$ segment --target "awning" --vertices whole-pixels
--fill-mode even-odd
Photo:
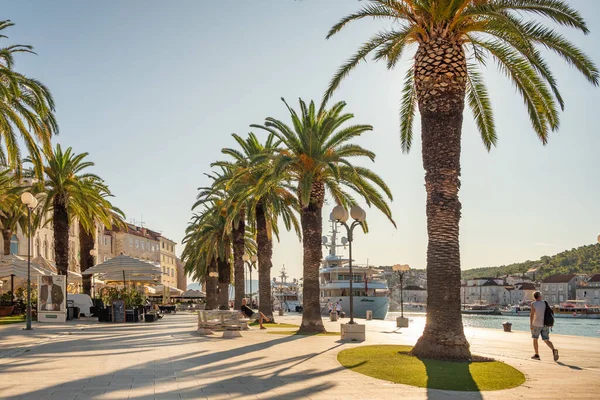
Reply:
[[[38,265],[43,267],[44,269],[49,270],[56,274],[59,273],[55,263],[51,261],[40,255],[39,255],[33,259],[32,258],[32,262],[34,262]],[[68,270],[67,279],[68,283],[77,282],[82,283],[82,274],[78,273],[74,271]]]
[[[189,289],[182,293],[179,297],[184,298],[205,298],[206,296],[207,295],[203,292],[198,290]]]

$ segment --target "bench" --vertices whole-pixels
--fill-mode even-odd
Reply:
[[[248,324],[249,320],[240,318],[238,311],[224,310],[201,310],[198,314],[198,326],[197,333],[201,335],[213,335],[215,330],[224,330],[223,337],[240,337],[241,335],[240,331],[243,330],[249,329]]]

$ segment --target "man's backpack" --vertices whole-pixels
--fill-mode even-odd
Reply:
[[[544,326],[552,327],[554,324],[554,314],[551,308],[547,302],[548,301],[544,301],[545,305],[546,305],[544,313]]]

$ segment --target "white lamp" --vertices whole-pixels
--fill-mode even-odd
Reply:
[[[251,256],[251,258],[252,262],[257,262],[258,258],[259,257],[255,254]]]
[[[38,202],[36,198],[29,192],[24,192],[21,196],[21,200],[23,204],[25,204],[28,208],[33,209],[37,206]]]
[[[392,269],[395,271],[405,272],[409,270],[410,270],[410,268],[408,264],[402,264],[404,265],[397,264],[392,267]]]
[[[97,250],[95,249],[91,249],[89,253],[90,253],[91,256],[96,256],[97,254]]]
[[[244,256],[242,257],[244,262],[248,262],[250,258],[250,256],[246,253],[242,255]]]
[[[356,205],[351,208],[350,213],[351,217],[357,221],[362,222],[364,222],[366,218],[366,211],[359,206],[357,205]]]
[[[334,220],[338,221],[345,222],[348,220],[348,212],[343,206],[339,205],[338,205],[333,208],[333,209],[331,214]]]
[[[218,273],[219,272],[212,271],[210,272],[209,273],[209,277],[213,278],[217,278],[219,276]]]

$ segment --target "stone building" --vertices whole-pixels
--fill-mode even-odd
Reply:
[[[600,274],[596,274],[591,276],[589,280],[580,283],[576,289],[576,299],[582,301],[590,305],[600,305]]]
[[[568,274],[566,275],[552,275],[543,280],[540,290],[544,299],[551,305],[553,305],[576,299],[576,289],[580,282],[585,282],[584,276],[573,274]]]

